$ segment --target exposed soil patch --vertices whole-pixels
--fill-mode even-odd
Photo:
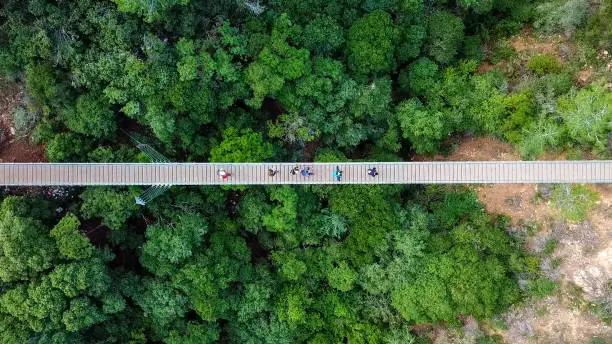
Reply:
[[[588,66],[579,71],[577,75],[577,81],[581,87],[584,87],[590,84],[592,75],[593,73],[593,68],[592,66]]]
[[[23,89],[18,85],[5,85],[0,90],[0,162],[46,162],[44,147],[31,144],[26,138],[18,140],[15,136],[15,130],[13,124],[13,109],[22,102],[23,94]]]
[[[590,213],[587,221],[577,224],[568,224],[558,236],[559,243],[558,248],[555,252],[555,257],[560,258],[562,262],[558,270],[562,277],[580,287],[584,292],[584,297],[590,301],[606,302],[612,310],[612,297],[607,283],[612,279],[612,185],[602,185],[594,188],[600,195],[600,200],[596,206]]]
[[[574,309],[566,301],[556,296],[551,296],[522,307],[516,307],[502,316],[509,329],[495,332],[503,336],[507,343],[525,344],[532,343],[572,343],[588,343],[592,338],[597,337],[609,341],[612,337],[612,333],[609,327],[605,325],[592,314]]]
[[[489,136],[482,136],[480,137],[467,137],[461,138],[458,147],[447,156],[439,155],[432,156],[428,155],[415,155],[414,160],[417,161],[481,161],[485,160],[490,161],[510,161],[521,160],[515,152],[511,144],[499,140]]]
[[[545,40],[539,40],[534,37],[532,26],[525,26],[518,35],[511,37],[510,44],[518,54],[524,53],[532,56],[538,54],[547,54],[552,55],[561,60],[564,52],[559,49],[565,44],[567,39],[564,35],[559,34],[547,36]]]
[[[535,184],[488,184],[479,186],[476,189],[479,198],[489,213],[500,214],[510,216],[514,224],[531,221],[551,215],[553,211],[545,204],[539,204],[535,202],[537,189]],[[517,161],[521,159],[510,144],[488,136],[483,137],[471,137],[461,139],[459,146],[448,156],[437,155],[432,157],[418,156],[414,158],[418,161],[425,161],[429,160],[440,161]]]
[[[594,337],[602,338],[606,343],[612,343],[612,329],[584,308],[576,307],[571,290],[578,290],[581,297],[590,302],[602,303],[612,309],[612,297],[608,284],[612,277],[612,185],[596,185],[592,187],[600,194],[600,200],[590,212],[587,220],[581,223],[565,223],[549,203],[537,198],[538,186],[534,184],[493,184],[476,187],[478,197],[489,213],[502,214],[510,216],[512,224],[519,227],[526,223],[538,223],[541,229],[532,237],[527,238],[526,249],[540,254],[550,239],[558,241],[553,255],[542,260],[542,271],[550,278],[559,282],[562,286],[560,291],[554,295],[538,301],[528,301],[526,305],[514,307],[502,317],[508,329],[502,330],[482,329],[486,331],[501,334],[507,343],[587,343]],[[511,145],[489,137],[461,138],[458,148],[449,155],[432,157],[416,156],[416,161],[433,160],[460,161],[511,161],[520,159]],[[565,160],[566,152],[552,153],[544,154],[541,160]],[[444,343],[461,342],[457,340],[449,340],[449,336],[438,335],[434,339],[444,338]],[[558,267],[552,263],[553,258],[561,261]]]
[[[480,200],[485,205],[485,209],[490,213],[506,215],[510,217],[513,224],[527,223],[553,216],[554,212],[547,204],[537,201],[536,196],[537,189],[535,184],[494,184],[482,186],[477,188],[477,193]]]

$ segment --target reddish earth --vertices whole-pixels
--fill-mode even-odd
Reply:
[[[19,139],[15,137],[15,133],[13,125],[13,109],[22,102],[23,90],[21,86],[17,85],[4,85],[0,78],[0,109],[0,162],[42,162],[46,161],[44,147],[39,145],[34,145],[29,142],[27,138]]]
[[[519,54],[524,53],[532,56],[538,54],[546,54],[555,56],[561,63],[563,61],[562,57],[563,53],[560,51],[561,46],[568,41],[566,37],[560,34],[547,36],[545,40],[539,40],[534,36],[533,29],[529,26],[525,26],[518,35],[511,37],[510,44]]]
[[[509,215],[513,223],[524,223],[551,214],[551,209],[545,204],[535,204],[537,188],[535,184],[488,184],[475,187],[479,198],[489,213]],[[471,137],[462,139],[457,149],[448,156],[437,155],[432,157],[418,156],[414,159],[424,161],[429,160],[438,161],[442,160],[449,161],[516,161],[521,159],[510,144],[488,136],[484,137]]]
[[[542,260],[560,259],[558,268],[543,269],[543,273],[559,282],[561,286],[555,294],[540,300],[528,300],[524,304],[514,306],[501,316],[506,326],[503,330],[464,324],[460,338],[456,338],[453,331],[443,332],[444,328],[432,331],[433,343],[446,343],[475,342],[469,337],[480,331],[497,333],[503,337],[505,343],[588,343],[593,338],[598,338],[607,343],[612,343],[612,328],[604,323],[583,306],[575,305],[596,302],[610,303],[611,295],[608,282],[612,274],[612,186],[606,185],[591,186],[600,194],[600,199],[590,212],[586,221],[579,223],[565,223],[549,203],[536,199],[537,186],[533,184],[494,184],[476,186],[478,196],[488,212],[508,215],[514,225],[537,223],[540,229],[533,237],[526,238],[526,250],[540,254],[546,242],[552,238],[557,239],[557,246],[551,256]],[[418,156],[414,160],[443,160],[452,161],[495,160],[508,161],[520,159],[511,145],[489,137],[462,138],[457,149],[447,157],[439,156],[430,157]],[[564,160],[566,152],[544,154],[541,160]]]
[[[425,155],[416,155],[414,161],[480,161],[484,160],[499,161],[507,161],[520,160],[519,156],[515,153],[512,145],[489,136],[484,136],[480,137],[469,137],[461,138],[458,147],[448,156],[437,155],[433,156]]]

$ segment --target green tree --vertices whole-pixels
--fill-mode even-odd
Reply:
[[[426,110],[418,99],[406,101],[399,104],[396,109],[396,113],[404,138],[408,138],[417,153],[434,153],[439,149],[439,145],[442,140],[447,134],[447,130],[444,123],[444,115],[438,111],[430,112]]]
[[[269,142],[265,142],[261,134],[254,132],[250,128],[241,132],[237,129],[233,127],[229,127],[223,131],[223,141],[211,149],[211,161],[216,162],[262,162],[274,156],[272,146]]]
[[[80,134],[97,137],[107,137],[112,134],[116,129],[113,112],[110,109],[108,104],[100,100],[98,96],[88,93],[77,98],[75,107],[66,109],[62,114],[63,119],[69,129]]]
[[[305,49],[298,49],[292,46],[288,42],[288,38],[295,36],[295,28],[289,18],[286,14],[282,14],[275,22],[268,44],[264,47],[258,55],[257,60],[249,65],[245,72],[245,80],[249,85],[253,91],[253,98],[248,100],[249,105],[257,109],[260,108],[264,97],[269,96],[277,96],[284,88],[286,82],[298,79],[308,74],[311,68],[309,51]]]
[[[422,96],[430,94],[436,87],[436,79],[438,72],[438,67],[436,63],[425,57],[423,57],[411,63],[408,68],[401,73],[399,78],[400,86],[405,89],[411,91],[416,96]]]
[[[272,190],[270,194],[270,200],[277,201],[280,203],[272,208],[271,213],[263,216],[263,223],[269,231],[276,232],[292,231],[295,230],[297,224],[298,196],[297,192],[292,187],[287,185],[283,185]]]
[[[201,215],[197,214],[186,214],[180,216],[175,223],[164,225],[157,224],[148,226],[146,233],[147,240],[143,247],[140,259],[141,263],[150,271],[156,275],[161,276],[165,276],[170,274],[182,263],[187,259],[192,256],[194,250],[201,245],[204,235],[207,231],[208,227]]]
[[[416,270],[416,277],[395,286],[392,291],[392,304],[405,319],[420,322],[437,321],[442,320],[452,323],[457,321],[455,314],[471,314],[479,318],[487,317],[503,309],[519,298],[518,286],[511,278],[512,271],[509,265],[509,259],[517,254],[512,247],[511,239],[503,229],[491,226],[490,219],[478,202],[460,203],[466,198],[476,197],[468,194],[449,194],[443,203],[435,206],[434,214],[438,214],[448,226],[452,226],[450,231],[437,233],[430,237],[422,262],[422,268]],[[453,214],[449,214],[452,204],[462,204],[461,210],[451,210]],[[463,217],[461,213],[471,215]]]
[[[350,69],[359,74],[366,74],[389,71],[394,68],[393,53],[394,55],[394,46],[398,37],[398,31],[393,22],[390,15],[383,11],[374,11],[355,21],[348,31],[347,38],[347,46],[348,64]]]
[[[464,25],[461,19],[448,12],[442,11],[438,11],[429,16],[427,23],[428,40],[427,45],[427,53],[438,62],[443,64],[447,64],[453,61],[464,38]]]
[[[109,188],[88,188],[80,196],[83,201],[80,212],[84,219],[88,219],[102,217],[103,219],[102,223],[112,230],[120,230],[126,222],[130,216],[134,215],[138,207],[135,202],[133,196],[127,192],[119,192]]]
[[[341,291],[346,292],[351,290],[354,286],[355,282],[357,278],[357,274],[354,270],[349,267],[347,263],[343,261],[329,271],[328,275],[328,279],[330,286]]]
[[[75,297],[84,294],[96,297],[99,297],[110,288],[111,278],[104,262],[98,258],[57,265],[49,275],[52,286],[61,291],[68,297]]]
[[[52,267],[57,257],[57,248],[49,235],[48,230],[39,220],[19,214],[18,199],[10,197],[4,200],[0,206],[0,279],[4,282],[27,280],[39,273]]]
[[[55,241],[60,253],[64,258],[71,259],[82,259],[91,257],[95,249],[88,239],[79,232],[79,228],[80,222],[76,216],[72,214],[68,214],[62,218],[58,224],[51,230],[50,235]]]
[[[333,18],[326,16],[322,16],[314,19],[308,23],[298,37],[298,42],[305,48],[318,55],[328,55],[334,53],[344,42],[344,34],[343,29]]]
[[[60,133],[53,136],[50,141],[46,145],[46,154],[49,160],[53,162],[77,162],[83,160],[86,152],[90,147],[90,143],[84,140],[84,138],[74,133]]]
[[[479,14],[482,14],[488,12],[492,9],[494,4],[494,0],[459,0],[458,2],[460,6],[466,9],[470,9]]]
[[[142,0],[113,0],[113,2],[117,4],[119,11],[127,13],[135,13],[143,17],[146,22],[153,22],[158,21],[164,18],[168,10],[177,5],[187,5],[191,0],[164,0],[151,2]]]
[[[297,258],[295,253],[289,252],[275,252],[271,255],[275,265],[278,266],[277,270],[282,279],[290,281],[297,281],[306,271],[306,265],[304,262]]]
[[[170,323],[183,317],[186,311],[186,306],[187,298],[169,284],[162,281],[152,280],[144,280],[143,292],[135,297],[135,302],[142,308],[145,317],[149,318],[152,323],[154,331],[160,333],[164,333]]]
[[[68,331],[75,332],[85,328],[87,328],[97,323],[103,322],[107,318],[99,308],[91,302],[90,298],[84,297],[72,299],[67,310],[62,316],[62,320]]]

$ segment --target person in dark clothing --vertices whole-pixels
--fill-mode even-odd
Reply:
[[[293,175],[296,175],[299,171],[299,167],[297,166],[296,166],[289,172]]]
[[[376,167],[375,167],[368,169],[368,175],[370,175],[372,177],[376,177],[378,174]]]
[[[273,177],[279,172],[278,170],[268,169],[268,176]]]

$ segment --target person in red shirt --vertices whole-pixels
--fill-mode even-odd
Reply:
[[[217,171],[217,175],[218,175],[220,179],[225,180],[230,176],[231,176],[231,174],[227,172],[223,169],[218,169]]]

